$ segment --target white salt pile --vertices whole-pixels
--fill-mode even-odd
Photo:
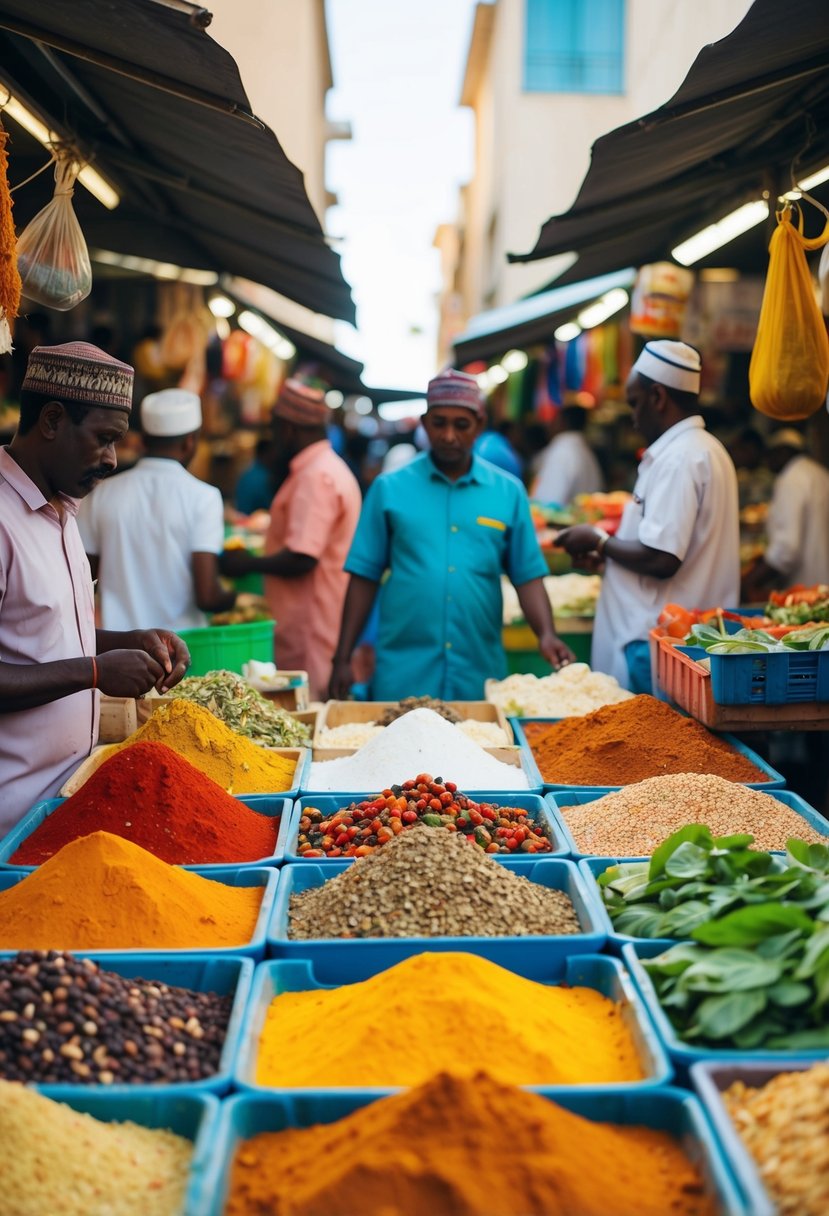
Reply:
[[[413,778],[423,771],[453,781],[463,791],[527,790],[528,782],[522,767],[499,761],[432,710],[423,708],[409,712],[394,721],[351,756],[312,763],[308,785],[310,791],[364,792],[378,790]]]

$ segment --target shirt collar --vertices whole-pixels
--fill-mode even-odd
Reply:
[[[186,471],[180,461],[174,458],[162,457],[154,457],[145,455],[140,458],[133,467],[146,466],[154,470],[171,471]]]
[[[454,481],[441,472],[433,462],[429,453],[424,454],[429,464],[430,477],[435,480],[439,480],[453,486],[475,483],[480,484],[488,484],[493,480],[488,474],[488,469],[486,464],[473,450],[470,468],[461,477]]]
[[[0,475],[18,494],[30,510],[37,511],[51,504],[9,452],[7,447],[0,447]],[[79,505],[78,500],[62,493],[58,496],[67,512],[73,516],[77,515]]]
[[[327,438],[315,442],[309,445],[297,454],[291,459],[289,467],[291,474],[300,471],[313,462],[323,451],[331,446]]]
[[[643,464],[646,460],[649,463],[676,439],[688,431],[699,429],[705,430],[705,422],[701,415],[694,414],[676,423],[667,430],[647,448],[643,456]]]

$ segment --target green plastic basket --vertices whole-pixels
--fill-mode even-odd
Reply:
[[[192,663],[187,674],[191,676],[199,676],[218,669],[228,670],[241,675],[243,665],[252,659],[267,662],[274,662],[274,620],[264,620],[250,623],[209,627],[180,631],[179,635],[187,645],[191,655]]]

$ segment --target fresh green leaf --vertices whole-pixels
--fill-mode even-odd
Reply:
[[[783,1050],[795,1052],[829,1049],[829,1025],[824,1027],[794,1032],[773,1037],[766,1042],[765,1047],[772,1050]]]
[[[711,946],[729,946],[742,947],[755,945],[767,938],[797,927],[805,934],[812,934],[813,921],[805,912],[795,906],[767,903],[735,910],[718,920],[701,926],[694,931],[693,936],[695,940]]]
[[[812,998],[812,989],[808,984],[792,980],[784,979],[770,986],[768,990],[768,997],[773,1004],[787,1008],[804,1004]]]
[[[685,938],[690,936],[693,929],[706,922],[710,916],[710,909],[704,901],[690,900],[677,906],[659,918],[658,929],[654,936],[664,937]]]
[[[753,1021],[766,1007],[767,997],[764,991],[757,989],[743,991],[729,992],[719,995],[707,997],[698,1007],[692,1031],[701,1037],[717,1040],[728,1038]]]
[[[752,951],[734,948],[723,948],[708,951],[681,974],[678,981],[681,987],[691,990],[710,993],[722,993],[769,986],[781,978],[784,964],[779,960],[762,958]]]
[[[680,878],[691,879],[700,878],[707,873],[709,864],[709,851],[687,839],[680,844],[666,860],[665,865],[665,873],[672,878]]]
[[[651,959],[641,959],[644,968],[648,971],[665,977],[678,976],[695,963],[706,956],[707,952],[701,947],[691,943],[683,943],[672,947]]]
[[[659,878],[665,873],[667,861],[680,846],[686,842],[711,849],[713,838],[710,831],[704,824],[688,824],[667,838],[654,852],[650,860],[649,877],[653,880]]]
[[[751,845],[754,841],[754,835],[744,834],[735,834],[727,836],[715,837],[713,843],[716,850],[744,849]]]
[[[659,911],[651,907],[640,905],[634,905],[612,917],[614,929],[617,933],[645,939],[666,936],[660,932],[660,926],[663,918]]]
[[[824,961],[829,960],[829,927],[820,927],[806,944],[802,959],[793,973],[793,979],[809,979],[814,976]]]
[[[758,944],[755,951],[756,955],[762,958],[775,959],[787,959],[790,955],[801,952],[803,940],[801,931],[797,929],[782,934],[778,934],[768,938]]]
[[[733,1046],[738,1050],[754,1050],[764,1045],[770,1036],[780,1034],[786,1028],[775,1015],[769,1014],[768,1007],[764,1014],[748,1023],[733,1035]]]

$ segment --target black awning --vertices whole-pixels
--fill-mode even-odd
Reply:
[[[317,312],[353,322],[356,311],[336,253],[329,248],[306,194],[301,173],[286,157],[275,135],[252,114],[234,59],[204,31],[211,17],[203,7],[177,0],[0,0],[0,81],[64,136],[121,191],[122,204],[109,212],[81,187],[75,190],[76,209],[89,245],[202,269],[233,273],[263,283]],[[47,173],[15,193],[15,218],[19,228],[50,196]],[[3,119],[11,134],[10,159],[14,183],[27,176],[15,153],[16,124]]]
[[[800,153],[799,177],[829,162],[829,11],[826,0],[757,0],[731,35],[702,49],[679,90],[665,106],[600,138],[593,146],[590,167],[571,210],[544,223],[534,248],[529,253],[508,255],[510,261],[529,262],[569,251],[580,253],[580,260],[555,282],[562,283],[665,257],[679,241],[767,189],[771,198],[790,187],[790,164]]]

